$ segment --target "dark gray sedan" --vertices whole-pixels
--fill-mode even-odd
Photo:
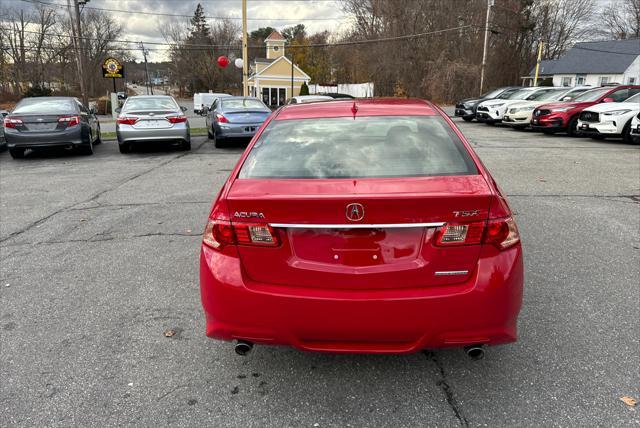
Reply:
[[[101,143],[100,126],[94,110],[86,107],[78,99],[71,97],[35,97],[22,99],[13,111],[4,118],[4,130],[5,138],[10,154],[14,159],[24,157],[26,149],[34,149],[55,146],[60,146],[79,149],[83,154],[89,155],[93,154],[95,144]]]
[[[251,97],[225,97],[216,99],[207,115],[206,123],[209,137],[214,139],[215,147],[224,147],[229,140],[236,139],[249,139],[253,137],[258,129],[269,116],[272,111],[261,100]]]

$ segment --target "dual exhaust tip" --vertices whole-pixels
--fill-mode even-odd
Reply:
[[[484,358],[484,349],[483,345],[472,345],[464,348],[464,352],[470,359],[475,360],[479,360]],[[234,349],[237,354],[241,356],[246,356],[252,351],[253,347],[253,343],[248,341],[242,340],[237,340],[235,344]]]

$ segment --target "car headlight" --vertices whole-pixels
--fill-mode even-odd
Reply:
[[[565,112],[570,110],[574,108],[575,107],[570,106],[568,107],[564,107],[554,108],[550,110],[553,112]]]
[[[492,108],[497,108],[501,107],[505,105],[505,103],[501,103],[497,104],[487,105],[487,107]]]
[[[616,116],[624,114],[629,112],[632,110],[627,109],[625,110],[616,110],[602,113],[604,114],[602,115],[611,116]]]

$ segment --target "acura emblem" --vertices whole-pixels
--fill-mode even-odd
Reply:
[[[364,208],[362,204],[358,203],[351,203],[346,206],[346,216],[348,220],[353,221],[361,221],[364,217]]]

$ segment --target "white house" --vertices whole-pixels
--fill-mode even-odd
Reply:
[[[541,61],[539,73],[539,80],[552,80],[554,86],[573,86],[582,85],[599,86],[612,83],[627,84],[640,84],[640,39],[629,39],[625,40],[615,40],[577,43],[560,58],[556,60],[545,60]],[[528,75],[523,77],[523,86],[533,85],[535,66]]]

